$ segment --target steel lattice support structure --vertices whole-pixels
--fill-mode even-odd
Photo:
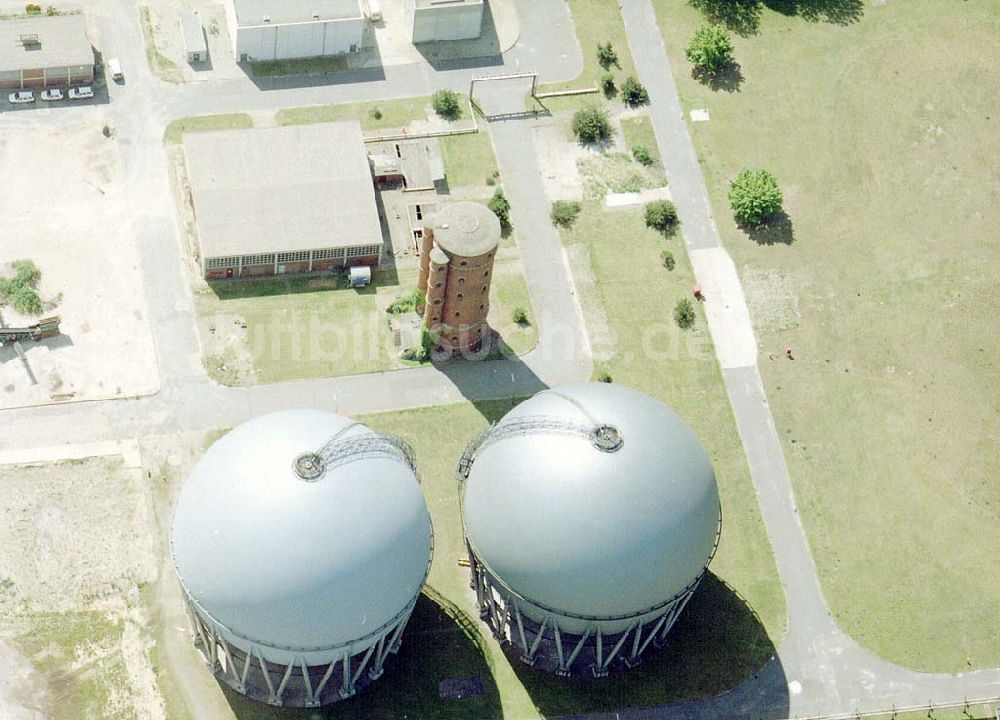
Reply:
[[[186,603],[194,644],[217,679],[243,695],[274,706],[315,708],[351,697],[381,675],[387,658],[399,651],[402,634],[416,603],[416,599],[392,621],[367,637],[347,645],[319,650],[309,649],[273,648],[246,638],[239,637],[210,617],[188,597]]]
[[[602,678],[615,668],[633,667],[641,662],[642,656],[651,645],[656,648],[663,646],[671,629],[704,577],[703,573],[679,593],[658,606],[632,616],[600,617],[574,615],[546,607],[513,591],[478,559],[470,546],[468,550],[471,572],[471,587],[475,591],[481,619],[485,622],[501,645],[515,647],[520,660],[530,665],[564,676],[587,674]],[[721,514],[717,539],[721,536]]]

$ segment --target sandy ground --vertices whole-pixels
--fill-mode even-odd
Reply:
[[[583,180],[578,168],[578,161],[591,156],[589,152],[577,143],[570,142],[564,123],[541,126],[533,128],[532,137],[540,166],[543,170],[543,181],[547,197],[550,201],[563,200],[581,200],[583,196]]]
[[[0,467],[0,642],[0,706],[43,712],[52,717],[93,717],[159,719],[166,717],[149,654],[153,641],[149,631],[149,615],[140,588],[157,579],[159,542],[149,484],[141,468],[126,466],[120,455],[52,463]]]
[[[62,317],[61,337],[23,345],[35,384],[11,347],[0,348],[0,408],[73,400],[89,400],[152,394],[159,389],[158,371],[116,141],[101,134],[106,122],[105,108],[56,106],[17,111],[0,126],[0,234],[0,271],[8,275],[10,260],[32,258],[42,273],[40,288],[42,299],[53,304],[44,315],[56,314]],[[30,324],[31,320],[4,306],[0,311],[7,326]]]

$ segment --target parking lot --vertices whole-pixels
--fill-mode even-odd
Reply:
[[[0,197],[0,274],[10,275],[10,261],[30,258],[41,271],[39,293],[46,306],[43,316],[60,315],[62,335],[39,342],[23,342],[26,366],[11,346],[0,348],[0,408],[76,400],[90,400],[151,394],[160,388],[156,360],[134,242],[134,234],[124,187],[117,141],[107,118],[106,106],[90,100],[79,104],[65,100],[51,105],[38,101],[14,112],[6,102],[0,112],[0,182],[5,190]],[[12,328],[29,324],[39,318],[20,315],[10,307],[0,307],[3,322]]]

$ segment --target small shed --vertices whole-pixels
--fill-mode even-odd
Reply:
[[[186,52],[187,61],[191,63],[208,61],[208,52],[204,28],[199,13],[195,11],[180,11],[180,23],[183,40]]]
[[[349,282],[351,287],[363,287],[369,285],[371,281],[372,274],[370,266],[352,266],[349,271]]]

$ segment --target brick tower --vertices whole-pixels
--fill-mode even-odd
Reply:
[[[422,242],[418,288],[425,296],[424,326],[436,334],[438,347],[457,351],[474,350],[479,347],[486,333],[490,286],[494,261],[501,233],[499,220],[490,209],[479,203],[465,201],[449,204],[426,221]]]

